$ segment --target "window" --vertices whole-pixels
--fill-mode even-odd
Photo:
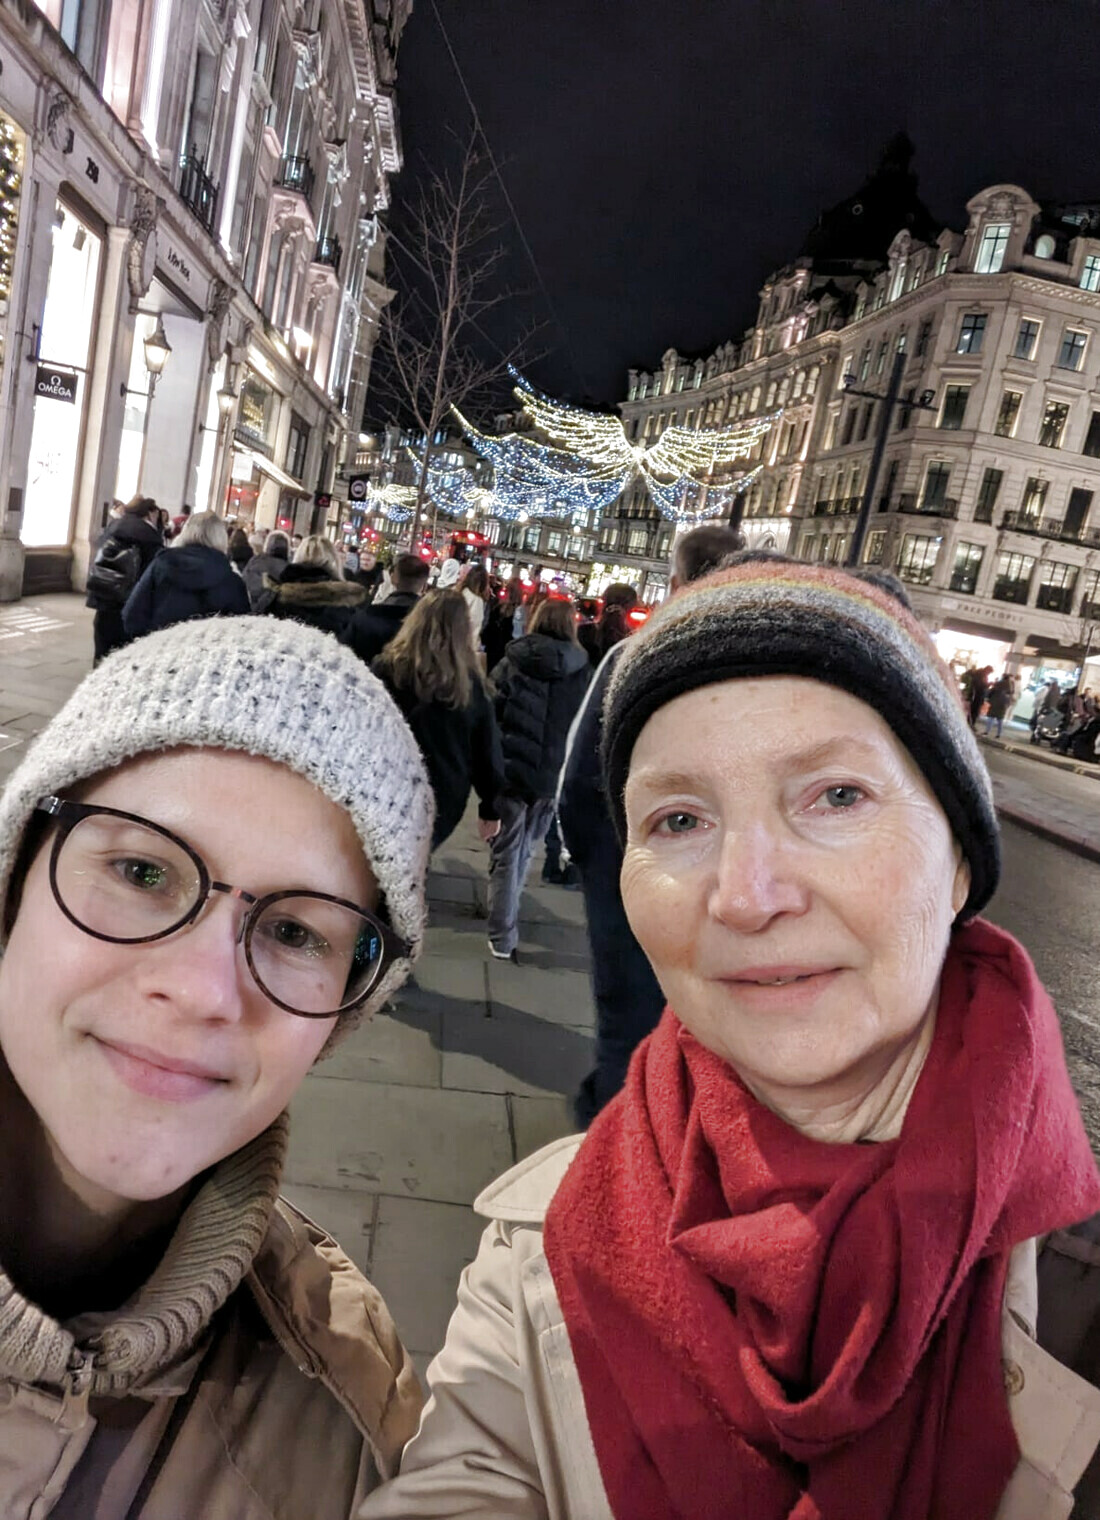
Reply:
[[[1073,371],[1080,371],[1087,340],[1087,333],[1068,328],[1064,331],[1057,361],[1057,367]]]
[[[1069,410],[1067,403],[1048,401],[1045,408],[1038,440],[1041,446],[1057,449],[1061,447]]]
[[[560,556],[563,552],[564,538],[564,534],[559,531],[553,531],[548,534],[546,544],[545,552],[550,555]]]
[[[870,565],[882,565],[885,547],[886,533],[880,529],[868,534],[864,556],[864,563]]]
[[[814,560],[814,552],[816,545],[816,535],[810,534],[805,537],[800,548],[800,556],[803,561],[810,562]]]
[[[1100,457],[1100,412],[1093,411],[1090,418],[1090,422],[1082,449],[1083,454],[1093,457]]]
[[[1013,352],[1013,358],[1031,361],[1034,357],[1041,326],[1040,321],[1024,318],[1020,323]]]
[[[945,249],[939,254],[936,265],[936,275],[941,276],[947,272],[950,256],[950,251]]]
[[[305,468],[310,432],[309,426],[297,413],[292,413],[289,429],[285,463],[286,470],[298,480],[302,480]]]
[[[903,579],[919,585],[929,585],[931,581],[942,540],[940,536],[908,534],[904,537],[898,564],[898,574]]]
[[[829,451],[835,446],[838,417],[838,412],[831,412],[827,418],[822,447],[824,451]]]
[[[974,267],[976,273],[996,273],[1002,269],[1011,227],[1010,222],[987,223],[983,230]]]
[[[876,356],[875,365],[875,371],[876,375],[882,375],[884,371],[886,359],[889,347],[889,341],[885,339],[879,344]]]
[[[967,594],[975,594],[984,552],[983,546],[971,543],[961,542],[956,545],[955,559],[950,579],[950,590]]]
[[[1082,289],[1092,292],[1100,291],[1100,254],[1087,255],[1084,261],[1080,283]]]
[[[950,475],[950,466],[944,462],[934,461],[928,465],[925,480],[921,508],[926,511],[934,511],[945,506]]]
[[[871,346],[868,342],[864,347],[861,355],[858,375],[861,382],[866,381],[869,376],[871,360]]]
[[[998,557],[992,596],[996,600],[1023,605],[1027,603],[1031,575],[1035,562],[1034,556],[1005,552]]]
[[[879,499],[878,511],[886,511],[895,491],[900,468],[900,460],[895,457],[889,461]]]
[[[523,550],[526,552],[537,552],[539,548],[541,533],[541,529],[537,527],[532,527],[525,530],[523,541]]]
[[[874,409],[873,402],[864,406],[862,409],[858,434],[858,441],[863,441],[867,438]]]
[[[846,446],[852,442],[858,411],[857,407],[851,405],[848,409],[844,421],[841,442],[842,446]]]
[[[632,527],[627,534],[626,554],[641,556],[646,554],[648,543],[648,530],[643,527]]]
[[[956,349],[957,354],[976,354],[981,351],[988,319],[985,313],[965,313],[962,318]]]
[[[1088,573],[1085,580],[1085,587],[1080,610],[1081,616],[1089,618],[1100,617],[1100,571],[1093,571]]]
[[[950,385],[946,387],[938,425],[941,429],[958,430],[962,427],[971,386],[965,385]]]
[[[1037,607],[1059,613],[1069,613],[1072,608],[1078,573],[1077,566],[1065,563],[1047,561],[1042,565],[1036,602]]]
[[[933,326],[932,318],[926,318],[920,324],[915,349],[915,357],[922,357],[926,355]]]
[[[1014,436],[1024,393],[1007,389],[1002,396],[994,428],[995,434],[1000,437],[1010,438]]]
[[[1037,521],[1042,516],[1049,484],[1047,480],[1034,477],[1030,477],[1027,481],[1023,498],[1021,504],[1021,512],[1023,516]]]
[[[838,534],[831,540],[831,550],[830,559],[833,564],[843,564],[846,558],[849,540],[849,534]]]
[[[989,466],[984,472],[980,486],[975,507],[974,520],[981,523],[992,523],[993,510],[1003,481],[1003,471]]]
[[[1080,538],[1090,511],[1094,494],[1092,490],[1080,487],[1073,487],[1069,493],[1062,525],[1062,537],[1067,538]]]

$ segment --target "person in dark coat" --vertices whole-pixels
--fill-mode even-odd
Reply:
[[[252,608],[256,609],[263,593],[265,578],[272,583],[279,583],[290,561],[290,538],[283,530],[273,530],[266,535],[261,552],[254,555],[242,569],[242,575]]]
[[[606,588],[603,597],[603,604],[598,621],[583,625],[578,632],[578,640],[585,649],[594,668],[598,667],[610,649],[627,638],[632,630],[628,614],[637,605],[638,597],[634,588],[626,583],[614,583]]]
[[[266,581],[264,591],[256,606],[256,611],[294,620],[332,634],[344,642],[355,611],[366,602],[362,586],[344,580],[334,546],[320,535],[311,535],[302,542],[277,583]]]
[[[632,1051],[657,1024],[665,1001],[651,967],[627,921],[618,884],[624,855],[613,825],[603,784],[600,759],[603,701],[620,654],[627,648],[627,641],[619,641],[602,660],[571,732],[558,794],[558,814],[562,837],[581,878],[591,955],[591,973],[597,1022],[595,1067],[584,1080],[574,1100],[574,1117],[583,1129],[622,1087]],[[726,556],[743,548],[741,534],[723,524],[703,524],[678,539],[671,567],[671,592],[717,569]]]
[[[577,641],[574,603],[558,598],[544,600],[533,617],[528,634],[511,644],[491,679],[496,712],[501,729],[505,769],[505,789],[499,801],[500,833],[491,841],[488,922],[489,948],[497,959],[515,959],[520,899],[533,847],[545,837],[554,809],[554,798],[570,725],[584,698],[591,672],[587,655]]]
[[[238,526],[233,529],[229,537],[228,557],[232,563],[242,575],[245,568],[255,555],[247,534],[244,529]]]
[[[523,606],[525,588],[522,579],[515,575],[507,584],[490,602],[482,636],[486,659],[486,670],[490,675],[504,655],[508,644],[521,635],[522,629],[518,625]]]
[[[127,636],[123,622],[123,604],[151,563],[164,550],[164,540],[159,527],[160,511],[154,499],[136,496],[108,526],[96,546],[96,556],[109,544],[136,550],[133,579],[120,592],[106,586],[97,588],[93,568],[90,572],[85,604],[96,610],[93,623],[94,659],[96,664],[114,649],[126,644]]]
[[[189,517],[170,551],[157,557],[143,575],[124,606],[122,614],[126,636],[132,640],[179,622],[216,615],[238,615],[250,612],[247,593],[240,577],[234,572],[227,556],[228,534],[223,519],[209,511]]]
[[[426,765],[437,805],[431,848],[435,849],[451,835],[463,816],[472,786],[479,799],[479,832],[488,842],[500,829],[496,802],[505,784],[499,729],[470,638],[468,608],[460,592],[434,590],[419,599],[372,668],[386,684],[416,738]]]
[[[1006,672],[993,686],[989,693],[985,733],[989,734],[996,722],[998,739],[1002,736],[1003,723],[1015,698],[1015,684],[1012,675]]]
[[[366,663],[371,664],[396,635],[405,620],[427,588],[429,567],[419,555],[403,553],[395,559],[390,575],[394,590],[384,601],[368,603],[363,588],[359,587],[362,603],[350,619],[343,641]]]
[[[992,666],[985,667],[968,671],[964,681],[964,695],[968,708],[970,728],[975,728],[989,692],[989,679],[992,674]]]

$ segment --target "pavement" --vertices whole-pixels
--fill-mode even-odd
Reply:
[[[581,894],[538,884],[540,857],[536,857],[522,907],[519,966],[490,958],[485,931],[486,848],[477,840],[472,814],[433,859],[429,884],[430,928],[414,982],[309,1076],[293,1104],[292,1136],[285,1190],[290,1198],[332,1233],[378,1286],[421,1370],[442,1343],[460,1270],[474,1255],[482,1226],[469,1206],[479,1190],[516,1161],[571,1129],[568,1098],[592,1062],[594,1024]],[[18,762],[29,739],[42,727],[91,665],[91,615],[76,596],[48,596],[0,608],[0,785]],[[1100,787],[1089,777],[1042,762],[1010,742],[985,748],[1000,806],[1008,816],[1079,853],[1100,852]]]

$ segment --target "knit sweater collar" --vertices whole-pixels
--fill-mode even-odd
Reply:
[[[186,1209],[161,1260],[151,1276],[125,1305],[110,1313],[87,1315],[63,1325],[22,1296],[0,1268],[0,1376],[24,1383],[61,1385],[84,1351],[93,1352],[91,1393],[117,1395],[129,1392],[170,1367],[195,1345],[216,1313],[241,1283],[265,1238],[278,1192],[287,1144],[289,1120],[284,1113],[269,1129],[216,1167]]]

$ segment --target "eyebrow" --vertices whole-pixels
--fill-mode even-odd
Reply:
[[[778,756],[774,762],[776,770],[783,775],[789,775],[813,769],[836,758],[882,759],[881,747],[855,737],[842,735],[826,739],[789,754]],[[699,785],[700,777],[698,772],[649,766],[645,766],[628,776],[628,782],[655,792],[691,792]]]

